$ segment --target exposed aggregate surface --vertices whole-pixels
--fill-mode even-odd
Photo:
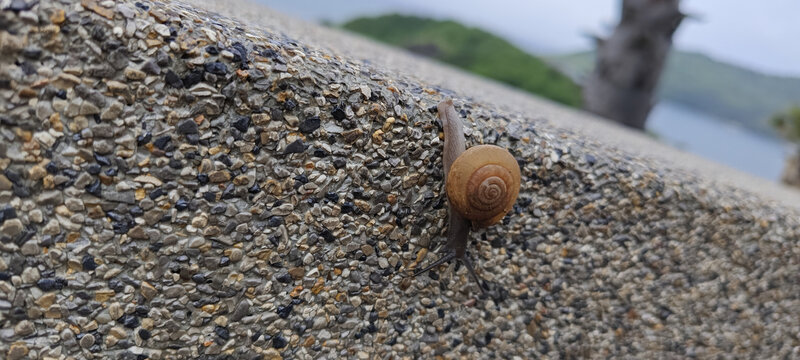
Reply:
[[[177,2],[2,0],[0,6],[0,354],[6,358],[234,358],[517,358],[624,357],[647,358],[800,358],[800,231],[796,210],[770,204],[739,189],[710,184],[561,129],[536,114],[511,113],[416,79],[303,45],[286,36]],[[415,279],[408,272],[434,259],[428,253],[441,244],[447,209],[442,183],[440,130],[434,106],[445,97],[454,97],[465,122],[468,145],[488,143],[507,147],[520,163],[524,181],[516,206],[501,224],[475,233],[471,254],[490,292],[483,299],[465,269],[451,266]]]

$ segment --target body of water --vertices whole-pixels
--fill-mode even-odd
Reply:
[[[751,174],[772,180],[779,180],[786,158],[791,154],[792,145],[780,139],[769,137],[703,113],[669,102],[662,102],[654,108],[647,123],[647,129],[658,137],[661,141],[681,149]]]

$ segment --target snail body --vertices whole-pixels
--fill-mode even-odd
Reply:
[[[512,207],[519,192],[520,182],[520,169],[514,157],[505,149],[492,145],[479,145],[465,150],[466,142],[464,135],[463,126],[453,105],[452,100],[448,99],[438,104],[438,114],[442,122],[444,133],[443,167],[445,172],[446,190],[450,204],[449,211],[448,239],[441,251],[444,255],[431,264],[413,275],[417,276],[446,262],[456,259],[464,263],[472,276],[478,284],[482,292],[485,292],[470,260],[466,255],[466,250],[469,240],[470,225],[477,227],[487,227],[501,220]]]

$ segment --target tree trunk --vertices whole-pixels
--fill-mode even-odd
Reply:
[[[583,89],[585,108],[589,111],[637,129],[643,129],[648,115],[654,104],[653,96],[667,56],[672,43],[672,36],[685,16],[679,9],[679,0],[622,0],[621,20],[608,40],[597,39],[596,64],[594,71],[586,82]]]

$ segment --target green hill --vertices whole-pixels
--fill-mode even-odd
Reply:
[[[385,43],[405,48],[413,52],[445,62],[469,71],[525,90],[538,95],[575,107],[581,107],[580,87],[569,78],[542,60],[523,51],[501,38],[480,29],[470,28],[453,21],[441,21],[411,16],[395,15],[387,15],[378,17],[354,19],[342,25],[345,29],[359,33]]]
[[[800,79],[767,75],[737,66],[715,60],[703,54],[679,51],[673,51],[668,60],[660,89],[660,98],[667,100],[738,123],[763,133],[775,133],[768,119],[778,112],[784,111],[792,105],[800,105]],[[580,79],[590,72],[594,63],[594,52],[582,52],[549,58],[549,62],[574,78]]]

